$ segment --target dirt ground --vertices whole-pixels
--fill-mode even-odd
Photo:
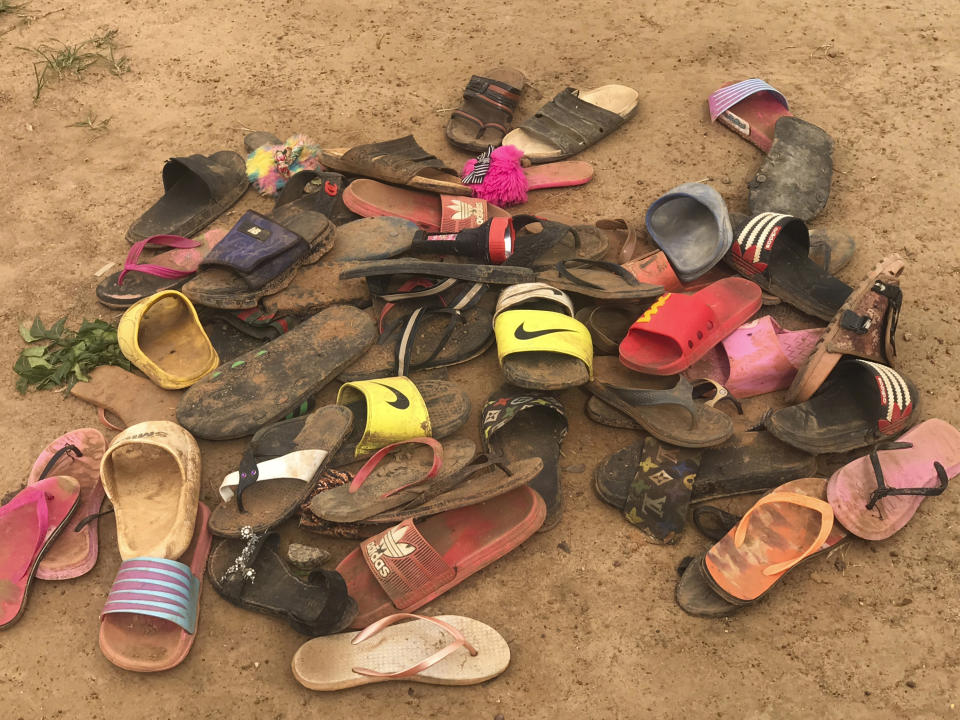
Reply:
[[[22,346],[16,326],[38,313],[46,319],[118,318],[95,301],[96,270],[125,256],[125,228],[159,194],[161,165],[169,156],[242,148],[243,128],[307,132],[323,145],[342,146],[414,133],[423,146],[455,164],[467,158],[444,143],[443,126],[470,74],[505,63],[521,68],[531,81],[518,116],[523,118],[561,89],[621,82],[640,90],[640,111],[626,127],[580,156],[596,166],[596,179],[585,188],[540,193],[529,206],[580,218],[623,217],[640,224],[649,202],[678,183],[709,178],[736,211],[746,210],[746,185],[761,160],[760,152],[707,118],[706,96],[723,82],[761,75],[788,95],[794,113],[830,131],[837,142],[830,204],[814,226],[849,231],[859,244],[856,260],[841,276],[854,283],[885,253],[900,252],[908,262],[899,348],[902,367],[921,389],[921,414],[957,423],[960,252],[953,238],[959,162],[953,132],[960,107],[958,40],[960,6],[948,0],[909,3],[710,0],[617,2],[487,3],[476,8],[434,1],[344,0],[239,3],[209,0],[60,3],[38,1],[0,16],[0,124],[7,139],[0,195],[0,338],[0,366],[10,368]],[[206,584],[196,644],[181,667],[156,676],[127,673],[104,660],[97,647],[98,614],[119,562],[112,521],[101,521],[100,561],[88,576],[69,582],[36,582],[23,620],[0,636],[0,693],[3,718],[335,717],[596,718],[950,718],[960,703],[957,490],[926,502],[904,531],[882,543],[859,542],[792,572],[767,600],[724,621],[688,618],[672,600],[678,560],[707,544],[690,528],[676,547],[650,545],[589,487],[598,460],[634,439],[630,432],[605,429],[585,419],[580,391],[562,393],[572,424],[564,449],[566,513],[558,528],[540,535],[423,610],[468,615],[498,628],[512,647],[512,664],[502,676],[481,686],[449,689],[401,682],[321,696],[304,689],[292,678],[288,663],[303,638],[280,622],[229,606]],[[17,488],[46,442],[73,428],[98,425],[91,407],[48,391],[17,396],[12,371],[0,388],[6,458],[0,493]],[[51,38],[77,43],[105,24],[117,28],[133,69],[120,79],[100,71],[49,86],[34,103],[30,48]],[[244,444],[203,442],[203,498],[209,503]],[[449,373],[468,387],[476,408],[499,382],[495,356],[491,353]],[[250,192],[221,223],[227,226],[247,207],[264,210],[270,205]],[[111,121],[105,132],[70,126],[90,113]],[[352,544],[319,539],[339,560]],[[462,434],[478,440],[475,420]]]

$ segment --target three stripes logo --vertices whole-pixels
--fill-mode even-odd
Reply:
[[[750,220],[740,233],[731,248],[731,259],[740,272],[748,276],[758,274],[767,269],[770,252],[778,235],[786,224],[785,220],[792,220],[790,215],[768,212],[759,214]]]
[[[410,527],[397,526],[389,529],[383,534],[379,541],[370,540],[367,544],[366,549],[367,555],[381,577],[387,577],[391,571],[382,558],[399,559],[410,555],[417,549],[412,544],[401,542]]]
[[[891,368],[869,361],[859,359],[855,361],[867,367],[873,374],[878,387],[882,416],[878,421],[878,430],[883,434],[892,434],[899,431],[900,426],[912,415],[914,402],[909,387],[903,377]]]

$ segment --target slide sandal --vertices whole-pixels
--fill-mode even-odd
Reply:
[[[321,569],[311,571],[306,578],[298,577],[279,554],[279,536],[272,532],[262,535],[249,532],[244,537],[244,541],[227,540],[220,543],[211,551],[207,564],[207,576],[216,591],[229,602],[241,608],[281,618],[297,631],[313,637],[339,632],[348,627],[356,615],[357,605],[348,595],[346,585],[339,573]]]
[[[586,91],[567,88],[542,107],[530,118],[503,138],[502,145],[513,145],[520,149],[531,163],[536,164],[566,159],[580,152],[610,134],[633,116],[638,108],[639,92],[624,85],[605,85]]]
[[[453,233],[466,228],[478,227],[492,217],[510,217],[510,213],[479,198],[460,197],[448,194],[437,195],[429,192],[422,192],[393,186],[367,179],[357,179],[347,186],[343,196],[344,203],[353,212],[363,217],[393,216],[411,221],[427,232]]]
[[[315,141],[303,134],[297,133],[283,141],[266,132],[256,132],[245,136],[245,146],[253,142],[261,144],[253,148],[246,147],[248,154],[245,160],[245,167],[248,180],[261,195],[276,197],[299,172],[321,170],[319,155],[320,150]]]
[[[899,531],[913,516],[925,497],[940,495],[947,487],[949,480],[960,474],[960,431],[945,421],[935,418],[920,423],[893,442],[879,444],[871,448],[868,456],[861,457],[836,471],[827,482],[827,498],[839,522],[853,534],[869,540],[884,540]]]
[[[492,149],[488,149],[477,157],[466,162],[462,174],[462,182],[470,187],[474,197],[483,199],[500,207],[522,204],[528,200],[528,191],[578,186],[588,183],[594,176],[594,169],[589,163],[578,161],[563,161],[525,168],[521,165],[522,151],[511,144]]]
[[[755,78],[725,85],[713,93],[708,100],[709,113],[712,121],[717,121],[746,139],[765,153],[769,152],[773,143],[777,121],[783,117],[792,117],[785,96],[774,88],[759,78]]]
[[[839,362],[818,392],[805,402],[775,411],[767,415],[764,422],[766,429],[782,441],[813,454],[836,453],[857,449],[898,435],[917,421],[918,392],[910,379],[889,367],[865,360],[850,358]]]
[[[850,295],[822,333],[806,362],[801,366],[787,393],[787,402],[800,402],[811,398],[843,356],[857,357],[893,367],[896,360],[895,333],[902,304],[902,294],[899,277],[906,266],[898,254],[883,259]]]
[[[317,392],[360,356],[376,339],[376,324],[367,313],[349,306],[335,306],[322,311],[276,339],[219,368],[184,393],[176,410],[179,423],[201,438],[215,440],[236,438],[251,434],[264,425],[281,418]]]
[[[346,186],[346,179],[339,173],[302,170],[291,176],[278,195],[271,216],[278,222],[299,232],[289,221],[297,222],[296,215],[305,212],[316,212],[324,215],[337,226],[357,220],[358,216],[349,210],[343,202],[343,196]]]
[[[730,219],[724,200],[713,187],[701,183],[686,183],[674,188],[656,200],[648,209],[645,218],[646,228],[652,240],[665,254],[681,282],[688,283],[700,277],[720,262],[729,250],[733,241],[733,233]]]
[[[259,308],[236,311],[216,310],[202,307],[198,311],[203,328],[220,359],[221,364],[231,361],[242,355],[287,332],[298,324],[298,320],[293,316],[278,317],[276,313],[262,313]]]
[[[206,231],[200,240],[173,235],[163,235],[151,237],[133,244],[130,249],[121,270],[103,279],[95,289],[98,302],[110,308],[125,309],[136,302],[161,291],[178,289],[197,272],[200,263],[207,254],[227,233],[222,228]],[[160,247],[175,248],[154,256],[146,263],[139,262],[144,249],[154,249]]]
[[[528,393],[520,394],[505,388],[492,395],[484,405],[481,415],[481,435],[487,452],[511,465],[518,465],[528,458],[539,458],[542,462],[542,470],[526,484],[541,496],[546,506],[546,517],[538,532],[550,530],[560,521],[564,507],[560,470],[561,447],[569,426],[562,403],[555,397]]]
[[[733,215],[735,241],[725,259],[729,266],[767,291],[807,314],[828,321],[836,314],[851,293],[852,288],[829,273],[810,259],[809,233],[804,222],[791,216],[773,213],[764,213],[751,218],[740,215]]]
[[[233,151],[221,151],[208,156],[198,154],[169,159],[161,170],[164,194],[159,200],[131,225],[126,234],[127,241],[132,244],[156,235],[177,235],[187,237],[196,234],[238,201],[244,194],[249,186],[244,158]]]
[[[380,449],[356,472],[350,484],[328,489],[316,495],[310,502],[310,510],[320,518],[329,522],[359,522],[399,506],[417,504],[421,497],[433,497],[456,486],[466,478],[473,469],[470,464],[476,455],[476,446],[473,441],[462,439],[449,440],[443,444],[433,438],[421,437],[390,444]]]
[[[482,683],[499,675],[507,668],[510,660],[509,646],[502,636],[490,626],[466,617],[447,615],[428,617],[405,613],[400,613],[387,616],[358,633],[347,633],[311,640],[297,650],[292,661],[292,672],[299,683],[310,690],[331,691],[393,680],[440,685],[470,685]],[[400,620],[411,620],[397,625]]]
[[[352,628],[362,628],[375,621],[396,612],[408,612],[420,608],[511,551],[535,533],[545,518],[545,505],[537,493],[525,486],[483,503],[442,513],[415,524],[413,520],[406,520],[363,542],[336,567],[346,581],[349,594],[357,601],[359,610]]]
[[[292,209],[287,224],[282,225],[273,218],[248,210],[228,232],[226,236],[201,262],[199,273],[184,285],[183,292],[198,304],[221,309],[243,309],[256,307],[262,297],[281,291],[291,283],[300,267],[316,262],[332,247],[334,227],[330,220],[320,212],[303,209]]]
[[[98,520],[95,516],[99,513],[104,496],[104,490],[100,480],[100,466],[106,443],[104,435],[95,429],[85,428],[72,431],[51,442],[38,457],[30,473],[27,485],[33,485],[52,475],[72,477],[80,486],[80,494],[77,510],[76,523],[69,532],[60,535],[46,553],[36,569],[36,578],[46,580],[64,580],[82,576],[93,568],[98,556]]]
[[[117,333],[118,343],[122,354],[158,386],[165,389],[182,389],[195,383],[213,371],[221,362],[203,327],[193,305],[186,296],[175,290],[166,290],[139,301],[126,310],[118,324]]]
[[[209,528],[213,535],[232,538],[241,537],[246,528],[255,533],[261,533],[277,525],[295,513],[303,502],[309,497],[326,465],[348,433],[353,422],[352,414],[345,408],[335,405],[322,408],[302,418],[301,429],[281,453],[266,453],[254,436],[239,463],[239,469],[226,475],[218,491],[223,502],[211,513]]]
[[[89,381],[77,383],[71,390],[71,396],[97,407],[101,420],[106,427],[117,430],[146,421],[163,421],[176,422],[176,409],[182,392],[162,389],[151,381],[115,366],[98,366],[89,373]],[[106,413],[112,415],[120,424],[116,424],[107,419]]]
[[[555,267],[537,273],[537,279],[556,288],[604,302],[637,302],[656,298],[665,291],[661,285],[650,285],[642,283],[631,273],[618,264],[601,261],[576,258],[559,261]]]
[[[704,450],[701,456],[699,470],[694,481],[689,503],[700,503],[730,496],[767,491],[799,476],[805,476],[816,472],[816,458],[781,442],[766,432],[747,432],[733,438],[722,446]],[[609,456],[597,466],[593,479],[594,489],[598,497],[619,510],[624,509],[629,488],[640,467],[644,441],[638,440]]]
[[[457,384],[442,380],[421,380],[415,382],[406,377],[388,377],[374,380],[343,383],[338,392],[337,403],[349,409],[354,414],[351,432],[331,462],[332,466],[340,466],[369,456],[386,445],[419,437],[445,438],[458,430],[466,423],[471,411],[471,404],[468,396]]]
[[[739,278],[724,278],[691,295],[667,293],[658,298],[631,327],[619,348],[620,361],[627,367],[638,372],[659,375],[671,375],[687,369],[759,310],[761,305],[761,290],[755,283]]]
[[[101,479],[103,487],[115,510],[119,551],[123,561],[141,557],[176,559],[185,552],[194,534],[194,522],[200,486],[201,461],[199,448],[194,438],[176,423],[158,421],[141,423],[127,428],[117,435],[104,453],[101,463]]]
[[[0,506],[0,535],[3,539],[3,552],[0,557],[0,630],[5,629],[19,620],[25,609],[31,583],[39,564],[65,528],[80,502],[81,489],[78,482],[69,476],[56,476],[43,479],[22,489],[5,505]]]
[[[465,151],[479,153],[491,146],[498,147],[509,130],[526,81],[522,71],[509,67],[498,67],[487,72],[482,76],[475,75],[470,78],[463,93],[463,103],[452,112],[445,129],[446,137],[451,144]]]
[[[822,333],[820,328],[786,331],[771,316],[764,316],[743,325],[725,338],[684,373],[692,381],[703,378],[715,380],[722,385],[736,398],[743,399],[787,388],[812,351]]]
[[[743,516],[737,526],[707,551],[702,560],[703,577],[718,596],[729,603],[740,606],[752,604],[761,598],[790,570],[808,558],[826,552],[849,538],[848,533],[835,521],[832,508],[826,501],[826,479],[805,478],[786,483],[760,498]]]
[[[100,617],[99,646],[105,658],[122,669],[137,672],[158,672],[173,668],[184,660],[192,647],[197,629],[203,572],[212,540],[207,527],[209,511],[203,503],[198,503],[195,510],[191,509],[192,536],[182,555],[176,560],[159,557],[142,556],[125,559],[121,564]]]
[[[462,183],[457,172],[419,146],[412,134],[392,140],[357,146],[352,148],[328,149],[320,150],[320,158],[323,165],[332,170],[351,175],[357,175],[433,193],[452,195],[471,195],[471,189]]]
[[[520,387],[539,390],[556,390],[582,385],[592,379],[593,348],[590,334],[586,327],[574,318],[573,303],[565,293],[544,283],[523,283],[504,290],[498,299],[493,325],[501,369],[507,381]]]

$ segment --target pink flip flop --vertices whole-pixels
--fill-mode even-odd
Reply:
[[[827,498],[838,521],[853,534],[869,540],[881,540],[892,536],[910,520],[925,497],[939,495],[946,489],[949,480],[960,473],[960,431],[945,421],[934,418],[921,423],[902,435],[897,441],[875,446],[868,455],[851,462],[834,473],[827,485]]]
[[[67,524],[79,503],[80,487],[77,481],[67,476],[47,478],[24,488],[8,503],[0,508],[0,619],[0,629],[4,629],[17,621],[24,612],[28,592],[38,564]]]
[[[761,79],[755,78],[722,86],[709,97],[708,104],[711,120],[718,121],[759,148],[765,153],[769,152],[773,142],[776,123],[781,117],[792,116],[789,110],[787,101],[784,95]]]
[[[739,399],[747,398],[787,388],[803,363],[812,351],[822,331],[816,328],[796,331],[785,331],[771,316],[764,316],[741,326],[708,352],[703,358],[688,369],[685,373],[690,380],[706,378],[715,380],[727,388],[732,395]]]
[[[97,429],[85,428],[70,432],[51,442],[34,463],[27,485],[34,485],[50,475],[61,474],[74,478],[80,484],[80,497],[76,520],[81,521],[99,512],[104,496],[104,490],[100,480],[100,462],[106,446],[104,436]],[[64,533],[53,543],[36,570],[36,578],[46,580],[65,580],[81,576],[94,567],[98,554],[98,522],[94,520],[76,529]]]

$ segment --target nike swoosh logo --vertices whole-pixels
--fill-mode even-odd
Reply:
[[[564,332],[570,332],[573,330],[567,329],[549,329],[534,331],[526,331],[522,322],[521,325],[516,328],[514,334],[515,338],[519,340],[526,340],[535,338],[553,333]]]
[[[389,390],[394,394],[395,398],[393,401],[388,401],[388,404],[400,410],[407,409],[410,405],[409,399],[402,393],[390,386],[382,383],[374,383]]]

